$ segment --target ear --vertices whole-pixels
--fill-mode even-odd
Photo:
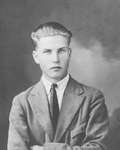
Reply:
[[[73,49],[69,48],[69,57],[71,57],[72,50]]]
[[[38,53],[35,49],[32,53],[33,58],[36,64],[39,64],[39,60]]]

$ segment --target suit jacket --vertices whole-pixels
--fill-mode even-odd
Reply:
[[[15,97],[13,101],[10,113],[9,120],[8,148],[8,150],[30,150],[30,147],[34,145],[38,145],[42,146],[46,149],[50,149],[49,146],[50,143],[57,143],[58,148],[63,150],[64,149],[66,150],[70,148],[74,150],[103,150],[104,146],[103,142],[108,130],[108,115],[105,103],[103,94],[98,90],[79,83],[70,77],[66,88],[63,97],[62,105],[59,116],[58,121],[57,128],[54,136],[53,134],[52,121],[51,121],[49,112],[47,95],[44,87],[41,81]],[[60,148],[59,146],[61,144],[66,146]],[[54,150],[54,148],[51,149]]]

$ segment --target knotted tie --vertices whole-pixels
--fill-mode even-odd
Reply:
[[[57,122],[59,114],[59,108],[57,96],[56,89],[55,89],[57,86],[57,84],[53,84],[51,85],[50,94],[50,107],[51,117],[53,125],[54,133],[56,130]]]

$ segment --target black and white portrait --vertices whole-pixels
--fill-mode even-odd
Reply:
[[[0,79],[0,150],[6,150],[9,140],[10,145],[8,150],[17,150],[20,144],[24,147],[19,147],[20,150],[24,149],[41,150],[39,147],[44,145],[45,150],[53,150],[57,147],[61,150],[68,150],[75,149],[80,150],[80,147],[84,148],[90,147],[102,150],[104,146],[110,150],[119,150],[120,144],[120,60],[120,0],[38,0],[9,0],[0,0]],[[44,122],[48,119],[42,118],[41,112],[47,112],[41,107],[40,111],[35,108],[35,101],[28,99],[24,101],[26,95],[29,97],[29,94],[18,95],[22,92],[31,91],[31,98],[34,94],[36,89],[40,89],[36,85],[42,78],[43,82],[43,85],[48,84],[46,80],[47,79],[51,82],[58,82],[65,78],[66,85],[63,86],[67,91],[67,85],[70,81],[70,90],[72,89],[71,93],[65,95],[63,90],[57,93],[58,99],[59,111],[61,111],[58,116],[63,112],[69,116],[74,112],[74,114],[70,122],[70,116],[65,118],[59,117],[58,122],[63,122],[55,128],[54,139],[49,125]],[[53,58],[57,60],[59,52],[61,63],[58,67],[58,64],[52,68],[56,72],[62,71],[57,77],[50,74],[49,78],[45,77],[46,72],[45,67],[50,65],[49,55],[57,53]],[[67,102],[62,101],[66,95],[69,97],[69,102],[71,106],[67,109],[65,106]],[[70,95],[74,91],[77,95],[71,96],[71,97],[78,102],[71,102]],[[48,23],[44,33],[40,30],[44,27],[43,23]],[[46,94],[49,104],[50,95],[47,91],[45,85]],[[44,127],[50,133],[50,137],[44,133]],[[34,126],[40,119],[43,122],[38,125],[41,126]],[[25,120],[21,122],[17,121],[18,116]],[[65,127],[66,130],[62,131],[62,123]],[[66,28],[66,30],[60,28],[59,24]],[[69,119],[69,124],[67,125],[66,119]],[[33,91],[29,89],[29,88],[34,86]],[[78,101],[78,94],[81,101],[81,103]],[[42,48],[42,56],[39,52]],[[39,105],[45,105],[43,101]],[[19,126],[23,127],[21,132]],[[58,29],[55,24],[55,23],[58,23]],[[42,89],[40,93],[44,93],[43,89]],[[51,113],[51,109],[49,105],[49,110]],[[64,112],[64,106],[67,110]],[[77,108],[75,112],[73,107]],[[39,42],[40,38],[44,39]],[[20,143],[15,141],[16,138]],[[43,27],[39,27],[42,23]],[[33,108],[33,112],[29,110]],[[55,110],[55,114],[57,114],[57,110]],[[55,143],[49,145],[50,142]],[[45,145],[45,140],[48,143]],[[17,124],[15,127],[13,123]],[[98,123],[102,124],[100,127]],[[18,114],[15,112],[21,112]]]

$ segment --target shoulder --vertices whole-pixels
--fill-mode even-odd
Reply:
[[[17,103],[21,104],[26,103],[26,102],[28,98],[31,94],[34,89],[36,88],[39,83],[39,82],[31,86],[27,89],[23,91],[15,96],[14,97],[12,103]]]
[[[83,90],[81,91],[83,92],[85,96],[91,97],[92,99],[98,97],[104,97],[104,96],[103,92],[99,89],[85,84],[83,83],[81,83],[76,80],[72,78],[71,79],[72,84],[74,87],[75,88],[79,90]]]

